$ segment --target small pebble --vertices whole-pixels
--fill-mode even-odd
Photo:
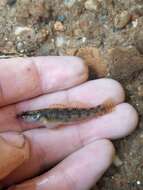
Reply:
[[[64,22],[65,18],[65,16],[63,15],[59,15],[57,19],[59,21]]]
[[[54,25],[54,30],[56,31],[60,31],[60,32],[64,31],[64,26],[60,21],[56,21]]]
[[[17,42],[16,47],[17,51],[21,53],[24,53],[25,51],[25,46],[24,42]]]
[[[64,36],[57,36],[56,40],[55,41],[56,47],[62,47],[66,42],[65,43],[66,40]]]
[[[64,0],[64,3],[66,7],[71,8],[74,4],[76,1],[77,0]]]
[[[123,163],[121,159],[120,159],[118,155],[115,155],[113,162],[113,164],[117,167],[119,167],[123,165]]]
[[[141,137],[143,140],[143,133],[141,133],[140,135],[140,139]]]
[[[24,32],[32,32],[32,28],[27,27],[23,27],[19,26],[15,28],[15,35],[19,35]]]
[[[134,28],[136,28],[138,24],[138,19],[137,19],[133,21],[132,20],[132,24]]]
[[[137,89],[138,91],[138,95],[141,97],[143,97],[143,86],[139,86]]]
[[[14,5],[15,4],[17,0],[7,0],[7,4],[10,6]]]
[[[84,5],[87,10],[92,10],[96,11],[98,7],[98,1],[96,0],[87,0]]]
[[[86,37],[82,37],[82,42],[85,43],[87,39]]]
[[[137,180],[139,181],[136,181],[137,185],[141,185],[141,181]]]
[[[130,21],[131,20],[131,16],[128,11],[124,11],[120,13],[121,14],[116,15],[114,22],[114,25],[116,29],[121,29],[125,27]]]

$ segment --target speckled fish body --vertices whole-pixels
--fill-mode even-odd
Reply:
[[[101,116],[111,111],[112,106],[110,105],[103,104],[96,107],[86,108],[50,108],[33,111],[30,111],[24,112],[18,115],[20,118],[27,122],[39,122],[44,124],[49,123],[70,123],[87,120],[92,118]]]

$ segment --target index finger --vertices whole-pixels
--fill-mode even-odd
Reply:
[[[0,106],[2,106],[13,103],[41,95],[47,93],[69,88],[75,85],[79,84],[83,82],[87,79],[88,75],[87,69],[85,65],[81,59],[76,57],[48,56],[50,57],[39,57],[23,58],[1,59],[0,62]]]

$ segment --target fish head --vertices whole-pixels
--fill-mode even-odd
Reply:
[[[18,115],[17,117],[29,123],[38,122],[40,120],[41,116],[41,115],[40,111],[27,111],[29,112],[24,112]]]

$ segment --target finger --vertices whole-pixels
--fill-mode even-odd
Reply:
[[[130,133],[136,127],[137,121],[137,116],[135,111],[133,107],[124,103],[117,106],[115,111],[107,116],[103,116],[103,118],[94,119],[85,124],[76,125],[65,128],[61,128],[57,130],[40,129],[28,131],[24,133],[29,141],[31,146],[31,153],[30,160],[24,164],[13,173],[9,176],[3,182],[3,184],[11,184],[31,177],[37,175],[43,171],[43,169],[48,169],[52,166],[60,161],[73,152],[94,141],[98,139],[107,138],[113,139],[121,137],[126,135]]]
[[[94,140],[95,139],[100,139],[104,138],[111,139],[117,139],[128,135],[132,132],[134,131],[137,126],[138,122],[138,115],[135,109],[130,104],[126,103],[123,103],[116,106],[113,112],[96,119],[91,120],[86,123],[83,123],[79,125],[75,125],[76,128],[78,128],[79,132],[82,137],[83,142],[89,142]]]
[[[104,78],[103,79],[99,79],[87,82],[78,86],[65,91],[55,93],[46,95],[27,101],[20,103],[16,106],[19,111],[25,111],[29,110],[45,108],[45,106],[49,107],[53,104],[64,103],[62,104],[67,104],[73,102],[83,102],[83,103],[91,105],[96,106],[103,103],[104,102],[108,99],[110,99],[117,104],[118,104],[124,101],[125,96],[124,91],[120,83],[112,79],[108,79]]]
[[[71,189],[78,190],[87,190],[92,187],[93,184],[96,183],[106,170],[109,166],[111,164],[114,153],[114,149],[111,143],[107,140],[99,140],[101,141],[96,141],[86,146],[80,150],[74,153],[67,158],[53,169],[47,173],[41,176],[29,181],[25,183],[9,189],[10,190],[45,190],[49,189],[54,190],[67,190]]]
[[[116,104],[120,103],[125,100],[124,99],[124,93],[123,89],[119,83],[111,79],[97,79],[99,80],[90,81],[66,91],[59,92],[53,93],[43,96],[41,96],[32,100],[26,101],[25,102],[3,108],[0,111],[0,132],[12,130],[15,131],[25,130],[38,127],[39,125],[32,124],[28,124],[24,122],[22,122],[16,119],[16,114],[17,114],[23,111],[28,110],[38,109],[47,107],[48,108],[51,104],[55,104],[59,103],[64,104],[69,104],[69,102],[74,102],[76,101],[91,105],[96,106],[103,103],[104,101],[108,99],[112,99]],[[45,126],[48,127],[52,127],[49,125]],[[56,124],[52,126],[57,126],[57,124]]]
[[[0,60],[0,107],[9,104],[15,103],[15,102],[31,98],[37,96],[41,94],[52,92],[59,90],[68,88],[81,83],[87,79],[88,74],[87,69],[83,62],[80,58],[74,57],[50,57],[24,58],[20,58],[6,59]]]
[[[9,174],[14,170],[18,168],[24,161],[29,159],[29,144],[24,137],[24,136],[13,133],[8,133],[4,134],[0,134],[0,152],[2,153],[0,157],[0,180],[1,180]]]

